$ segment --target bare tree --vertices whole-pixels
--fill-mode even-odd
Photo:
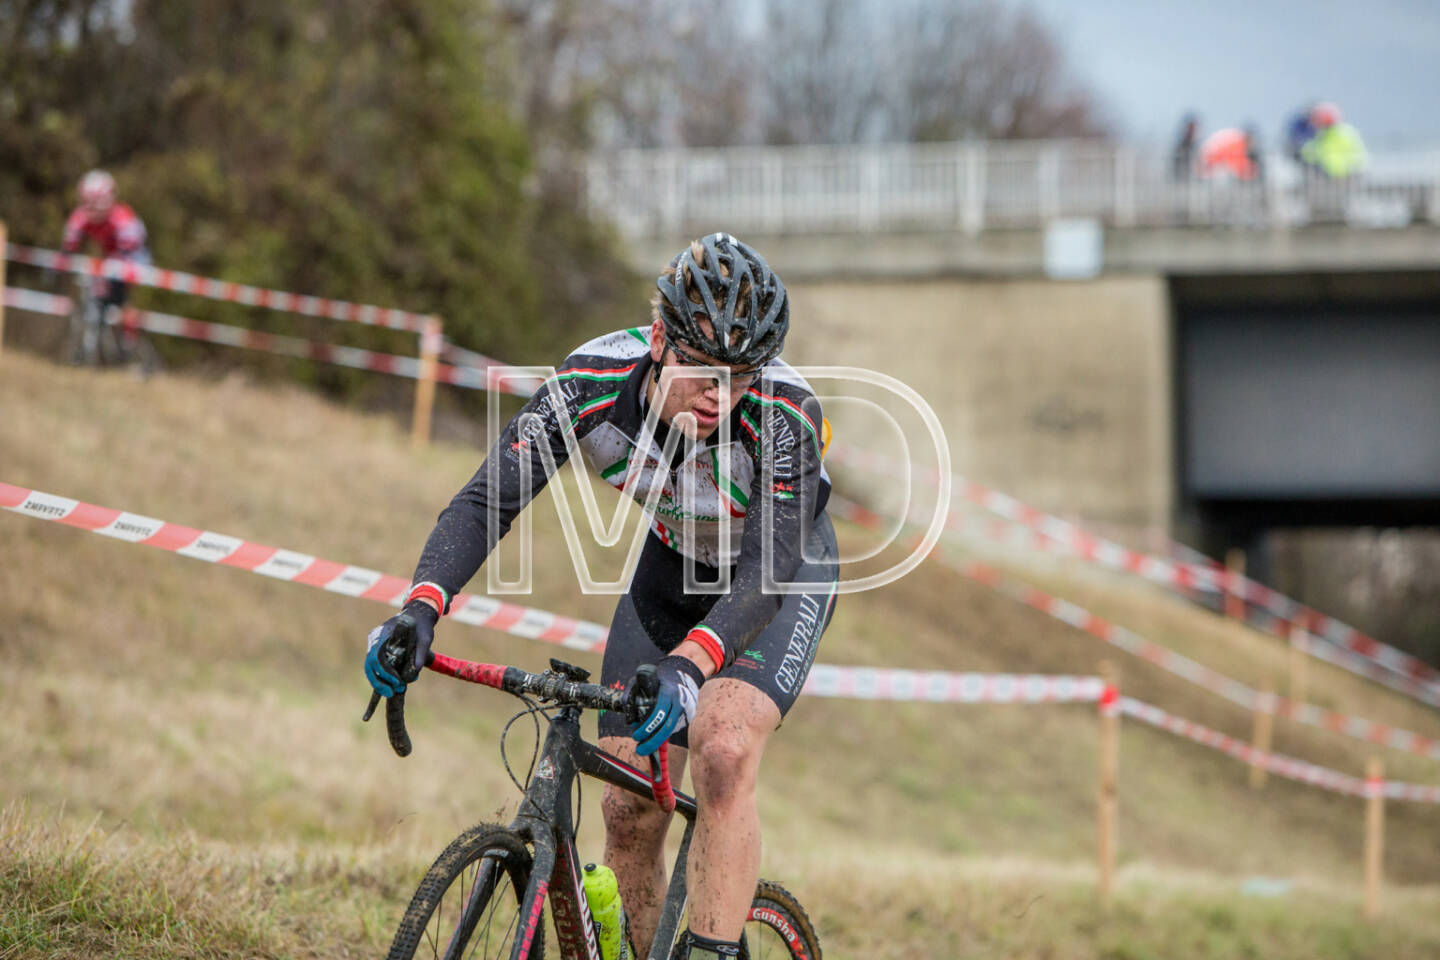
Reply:
[[[756,38],[766,51],[761,73],[762,87],[755,98],[764,108],[764,142],[775,144],[858,142],[875,138],[882,97],[876,39],[877,19],[870,5],[858,0],[822,0],[804,5],[771,0],[766,10],[763,38]]]
[[[880,125],[885,139],[910,142],[967,139],[1009,139],[1102,135],[1107,129],[1092,92],[1073,75],[1062,46],[1050,28],[1029,9],[1015,10],[994,0],[973,0],[961,3],[920,3],[890,8],[884,36],[885,60]]]
[[[660,9],[647,1],[596,0],[594,7],[623,7],[623,29],[611,29],[604,44],[591,44],[610,65],[594,74],[603,141],[640,145],[709,146],[756,142],[787,144],[1091,136],[1106,133],[1107,125],[1090,90],[1076,78],[1057,36],[1035,13],[994,0],[882,3],[877,0],[764,0],[755,7],[672,0]]]

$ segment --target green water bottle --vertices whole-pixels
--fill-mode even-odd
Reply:
[[[586,898],[593,918],[596,924],[601,955],[604,960],[632,960],[626,930],[625,916],[621,904],[617,880],[612,870],[607,866],[590,863],[584,866],[583,881]]]

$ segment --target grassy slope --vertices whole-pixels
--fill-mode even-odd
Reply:
[[[0,708],[0,805],[17,802],[0,821],[0,956],[119,954],[177,956],[376,954],[423,864],[463,825],[506,815],[516,797],[498,763],[495,734],[511,712],[506,698],[431,677],[412,700],[416,755],[402,764],[358,718],[365,696],[357,653],[383,608],[6,514],[0,521],[0,656],[8,666]],[[1122,744],[1121,905],[1111,919],[1096,919],[1089,887],[1096,729],[1088,708],[948,707],[805,700],[772,745],[763,794],[767,872],[787,882],[811,905],[832,956],[999,956],[1380,956],[1440,950],[1435,812],[1392,804],[1388,874],[1411,888],[1391,897],[1386,924],[1367,928],[1354,920],[1361,829],[1359,803],[1283,782],[1252,794],[1235,762],[1132,724]],[[474,450],[439,447],[415,455],[391,420],[338,410],[298,392],[258,390],[237,379],[162,378],[149,384],[55,367],[11,352],[0,361],[0,479],[405,575],[437,509],[479,462]],[[1092,671],[1106,647],[929,563],[897,585],[842,602],[821,654],[826,662],[1018,671]],[[1220,644],[1214,619],[1105,582],[1102,603],[1166,620],[1164,639],[1237,665],[1252,656],[1237,637]],[[605,621],[611,601],[576,594],[568,565],[543,562],[559,550],[553,511],[539,510],[535,605]],[[1128,690],[1240,735],[1249,719],[1221,702],[1136,662],[1124,663]],[[440,645],[461,655],[537,665],[552,651],[533,642],[451,625]],[[1434,732],[1440,723],[1323,670],[1311,680],[1319,699],[1361,698],[1370,714]],[[1356,770],[1365,751],[1335,737],[1284,730],[1280,745],[1313,760]],[[1302,893],[1273,901],[1238,898],[1239,881],[1253,872],[1291,877]],[[599,853],[597,789],[586,793],[586,850]],[[1051,572],[1051,584],[1093,598],[1094,580]]]

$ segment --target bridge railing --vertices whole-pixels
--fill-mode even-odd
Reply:
[[[1060,217],[1093,217],[1113,226],[1297,226],[1317,222],[1379,227],[1440,222],[1440,148],[1373,154],[1363,174],[1334,181],[1277,153],[1262,156],[1263,176],[1253,180],[1176,174],[1167,151],[1093,141],[1031,141],[1025,142],[625,150],[589,157],[583,179],[591,213],[612,220],[629,236],[667,236],[719,229],[761,234],[894,232],[914,230],[977,232],[987,229],[1034,228]]]

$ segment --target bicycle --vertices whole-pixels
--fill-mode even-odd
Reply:
[[[543,910],[548,895],[563,960],[600,960],[599,941],[584,892],[570,789],[580,773],[642,796],[653,797],[665,810],[680,812],[686,824],[648,960],[671,960],[686,903],[685,866],[696,819],[696,800],[671,787],[666,745],[651,757],[648,775],[581,738],[579,722],[583,709],[618,710],[634,721],[648,713],[655,693],[653,667],[644,668],[634,696],[587,681],[588,670],[551,658],[549,671],[533,673],[518,667],[471,662],[436,654],[428,668],[434,672],[501,690],[522,699],[528,706],[510,721],[543,712],[550,719],[546,735],[532,760],[527,786],[510,774],[525,796],[509,826],[481,823],[450,842],[422,879],[395,934],[387,960],[410,960],[415,957],[544,960]],[[812,923],[795,897],[777,883],[761,879],[742,934],[742,956],[757,960],[822,960]],[[414,638],[402,626],[381,651],[381,661],[395,676],[413,677]],[[409,756],[412,744],[404,722],[404,693],[386,699],[386,725],[391,745],[399,757]],[[364,719],[369,720],[380,698],[373,693]],[[501,736],[502,759],[510,770],[504,747],[508,724]],[[453,891],[455,904],[447,910],[447,898]]]
[[[148,377],[160,368],[159,357],[152,344],[141,337],[138,328],[129,324],[123,316],[123,309],[94,293],[94,277],[80,275],[75,278],[77,295],[74,299],[66,347],[66,357],[71,364],[89,366],[121,366],[133,362],[143,376]]]

